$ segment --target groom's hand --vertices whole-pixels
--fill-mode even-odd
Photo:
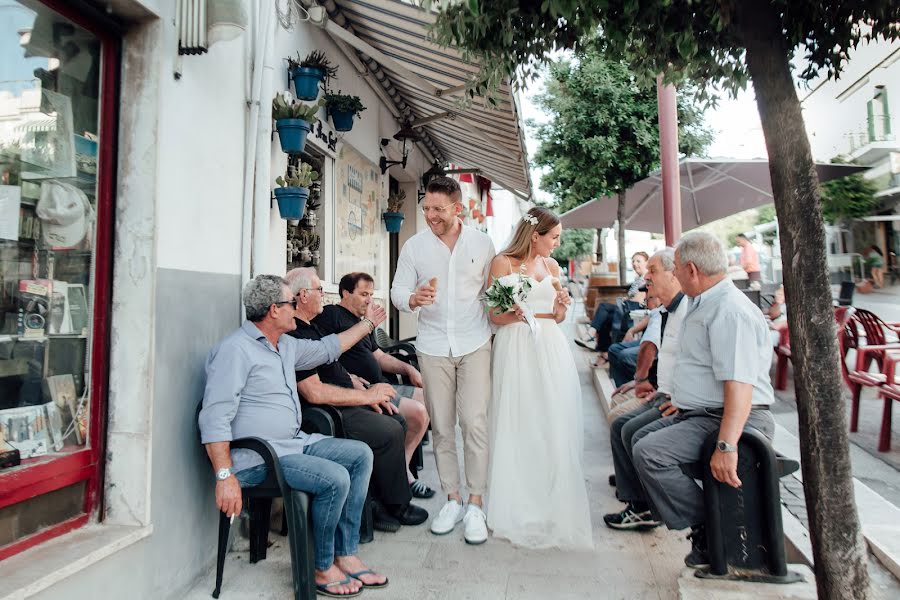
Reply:
[[[433,305],[436,292],[436,289],[430,285],[423,285],[415,290],[414,294],[410,297],[410,307],[415,308],[421,306]]]

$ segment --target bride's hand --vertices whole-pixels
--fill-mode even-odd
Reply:
[[[516,305],[514,308],[513,312],[515,313],[517,321],[526,322],[526,318],[524,312],[520,306]]]
[[[563,289],[556,292],[556,303],[567,306],[571,304],[571,297],[565,289]]]

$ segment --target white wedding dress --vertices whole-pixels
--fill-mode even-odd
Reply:
[[[580,382],[568,341],[554,319],[536,319],[537,336],[525,322],[501,326],[496,334],[492,350],[491,459],[486,519],[495,536],[527,548],[592,549],[593,545],[588,501],[582,467],[583,429]],[[525,302],[534,314],[551,314],[556,295],[550,276],[539,282],[530,277],[531,289]]]

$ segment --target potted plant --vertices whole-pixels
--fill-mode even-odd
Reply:
[[[276,181],[279,187],[275,188],[274,193],[278,203],[280,216],[284,219],[301,219],[304,214],[305,207],[309,194],[309,185],[318,178],[318,173],[312,169],[311,165],[301,162],[298,168],[290,164],[284,177],[279,176]]]
[[[343,132],[352,130],[353,125],[353,116],[360,117],[360,113],[366,109],[358,96],[348,95],[342,94],[340,90],[336,94],[326,93],[324,98],[327,112],[331,117],[335,130]]]
[[[315,211],[319,208],[321,204],[317,196],[313,194],[311,189],[310,197],[307,202],[305,215],[301,226],[307,229],[314,229],[317,224],[317,214]]]
[[[321,100],[314,104],[305,104],[294,100],[290,92],[284,92],[275,96],[272,107],[272,114],[278,133],[282,151],[289,154],[293,154],[303,152],[306,142],[307,135],[318,120],[316,114],[323,104]]]
[[[389,233],[399,233],[405,216],[402,212],[402,208],[406,195],[402,189],[397,192],[389,195],[387,203],[387,209],[382,216],[385,223],[386,229]]]
[[[301,263],[306,264],[310,262],[312,255],[309,246],[312,240],[311,241],[312,232],[302,231],[298,233],[299,258]]]
[[[324,52],[317,50],[312,52],[302,59],[298,52],[296,60],[292,57],[287,58],[289,74],[290,79],[293,79],[296,94],[299,99],[308,101],[317,99],[320,82],[324,81],[326,86],[329,79],[336,76],[337,67],[331,65]]]
[[[318,234],[311,232],[308,246],[311,256],[310,260],[311,266],[318,266],[320,259],[320,244],[321,242],[320,237]]]

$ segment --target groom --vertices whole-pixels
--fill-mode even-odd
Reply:
[[[410,238],[401,250],[391,291],[392,302],[398,310],[418,313],[418,329],[416,343],[418,360],[424,384],[426,405],[432,422],[436,463],[443,491],[448,495],[448,501],[431,523],[431,531],[438,535],[450,533],[460,521],[464,521],[464,537],[468,544],[481,544],[487,540],[486,518],[482,508],[482,498],[487,484],[489,435],[487,410],[491,392],[491,330],[479,297],[484,288],[495,251],[491,240],[486,234],[464,225],[458,216],[462,211],[460,186],[449,177],[438,177],[429,181],[421,210],[429,227]],[[463,510],[455,432],[457,418],[461,429],[464,448],[466,484],[469,493],[467,509]]]

